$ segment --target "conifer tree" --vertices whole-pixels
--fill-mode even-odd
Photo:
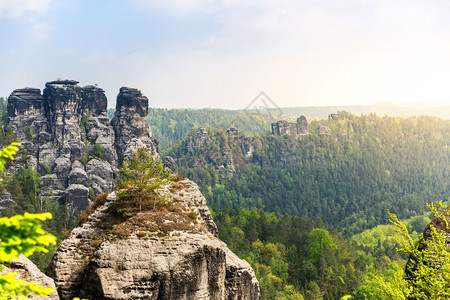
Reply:
[[[154,210],[157,204],[162,202],[166,199],[159,190],[162,186],[167,185],[171,179],[171,175],[170,171],[165,169],[158,155],[154,155],[146,148],[139,148],[134,154],[132,159],[125,159],[120,170],[120,179],[117,186],[117,193],[120,199],[116,202],[118,211],[123,213],[124,216],[129,216],[135,213],[136,203],[138,206],[139,212],[150,209],[151,204]]]

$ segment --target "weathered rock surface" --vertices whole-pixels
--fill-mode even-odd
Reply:
[[[206,205],[206,201],[196,184],[186,179],[172,183],[165,189],[169,197],[172,209],[162,209],[140,213],[122,223],[108,227],[104,226],[105,220],[109,219],[110,208],[116,197],[114,193],[109,195],[106,203],[95,211],[86,222],[72,231],[71,236],[62,243],[55,255],[47,273],[54,278],[62,299],[72,299],[75,295],[93,299],[259,299],[259,286],[252,269],[249,264],[232,253],[223,242],[219,240],[217,228]]]
[[[158,145],[156,140],[151,135],[151,129],[146,120],[148,113],[148,99],[137,89],[122,87],[118,96],[117,99],[115,115],[111,122],[114,128],[116,137],[114,145],[115,145],[118,156],[120,162],[138,148],[144,145],[154,153],[158,153]]]
[[[296,123],[285,121],[287,120],[279,120],[271,124],[272,132],[273,135],[283,136],[284,135],[295,134],[300,135],[304,135],[308,134],[308,125],[307,120],[305,116],[301,116],[298,118]]]
[[[14,204],[16,203],[12,198],[11,194],[8,192],[4,192],[4,193],[0,195],[0,213],[9,206]]]
[[[6,268],[0,273],[3,274],[13,272],[18,274],[17,279],[24,280],[30,282],[35,282],[41,286],[55,288],[55,285],[54,281],[39,270],[36,265],[27,258],[25,256],[21,255],[19,260],[13,260],[8,268]],[[58,295],[57,291],[53,291],[44,299],[56,300],[60,299]],[[27,299],[38,300],[38,299],[43,300],[43,297],[33,296],[28,296]]]
[[[118,173],[118,168],[124,157],[141,147],[149,147],[153,153],[157,152],[157,143],[151,136],[151,131],[146,121],[148,109],[148,100],[138,89],[121,87],[117,102],[116,113],[111,123],[107,115],[107,100],[103,90],[96,86],[91,85],[83,87],[78,86],[78,82],[73,80],[59,80],[46,83],[43,93],[38,89],[32,88],[19,89],[12,92],[8,99],[8,117],[7,124],[19,138],[22,144],[21,152],[27,151],[27,158],[23,162],[22,155],[17,155],[17,167],[34,167],[42,176],[46,176],[44,191],[44,196],[57,200],[61,203],[67,203],[82,209],[88,205],[91,197],[104,192],[111,192],[114,187],[114,181]],[[79,186],[75,189],[72,185],[83,185],[83,189]]]
[[[164,160],[164,167],[172,172],[175,172],[176,170],[176,164],[174,159],[170,156],[166,156]]]

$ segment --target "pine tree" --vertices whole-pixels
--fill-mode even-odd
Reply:
[[[158,155],[154,155],[146,148],[139,148],[134,154],[132,159],[125,159],[120,170],[120,179],[117,186],[117,193],[120,198],[116,202],[117,211],[122,213],[125,216],[130,216],[137,212],[136,203],[138,206],[138,211],[149,210],[152,204],[154,211],[158,203],[163,203],[165,199],[160,190],[163,186],[168,184],[171,180],[171,176],[170,171],[165,169]]]

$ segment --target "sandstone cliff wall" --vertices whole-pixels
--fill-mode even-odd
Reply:
[[[8,97],[8,119],[6,125],[11,127],[22,143],[21,152],[27,154],[18,156],[19,165],[35,168],[44,178],[44,195],[79,209],[85,208],[96,194],[112,191],[120,162],[133,151],[142,146],[150,148],[155,154],[159,149],[156,140],[151,137],[151,131],[146,122],[148,100],[139,90],[125,87],[121,88],[117,98],[116,113],[111,123],[107,116],[107,100],[103,90],[96,86],[79,87],[77,81],[69,80],[47,82],[42,94],[39,89],[31,88],[17,89]],[[25,157],[25,161],[20,161]]]

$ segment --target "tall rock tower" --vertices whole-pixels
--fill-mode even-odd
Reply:
[[[139,147],[148,147],[154,153],[158,152],[157,142],[151,135],[151,130],[146,121],[148,110],[148,100],[139,90],[125,87],[121,88],[117,100],[116,113],[111,123],[107,116],[107,99],[102,89],[92,85],[81,87],[73,80],[59,80],[46,83],[43,93],[38,89],[32,88],[18,89],[12,92],[8,99],[8,119],[6,125],[12,128],[22,144],[21,151],[23,155],[18,159],[18,165],[35,168],[43,177],[44,181],[43,195],[78,209],[84,209],[89,203],[90,199],[103,192],[111,192],[114,187],[114,181],[118,173],[118,168],[123,160]]]

